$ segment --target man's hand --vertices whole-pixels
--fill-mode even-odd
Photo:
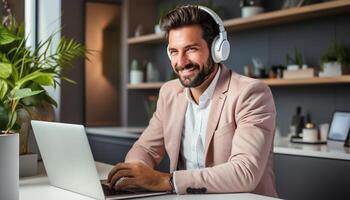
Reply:
[[[116,164],[109,174],[108,177],[108,182],[111,188],[115,188],[117,190],[122,190],[130,186],[134,186],[152,191],[171,191],[171,186],[169,182],[170,174],[157,171],[142,163],[138,162],[132,162],[128,163],[120,163]]]

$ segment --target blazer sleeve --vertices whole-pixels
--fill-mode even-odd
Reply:
[[[268,161],[272,145],[275,126],[275,122],[276,112],[272,94],[268,86],[259,81],[254,81],[244,88],[237,101],[236,108],[232,108],[234,113],[237,125],[232,141],[231,153],[227,162],[222,164],[211,167],[201,169],[176,171],[176,180],[177,192],[181,194],[186,193],[187,188],[205,188],[206,192],[213,193],[236,192],[252,192],[257,186],[261,179]]]
[[[162,121],[162,117],[164,110],[164,100],[163,89],[161,89],[159,93],[159,97],[157,103],[156,110],[151,119],[148,126],[141,135],[140,137],[134,144],[128,153],[125,159],[125,162],[138,161],[142,162],[147,165],[153,168],[158,165],[164,156],[165,152]]]

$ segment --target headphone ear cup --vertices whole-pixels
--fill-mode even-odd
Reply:
[[[211,49],[212,58],[215,63],[219,63],[222,61],[228,60],[226,59],[228,58],[230,51],[230,45],[227,39],[222,39],[222,38],[218,36],[214,38]]]
[[[169,60],[171,60],[171,56],[169,50],[169,46],[168,44],[166,49]]]
[[[223,61],[227,60],[228,56],[229,58],[230,48],[230,44],[228,40],[226,39],[224,39],[221,44],[220,48],[221,54],[221,61]]]
[[[216,36],[213,41],[211,45],[211,54],[212,58],[215,63],[220,63],[221,61],[220,43],[220,37],[218,36]]]

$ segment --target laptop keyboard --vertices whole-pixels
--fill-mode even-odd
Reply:
[[[107,196],[115,195],[126,194],[133,194],[137,193],[136,191],[132,191],[120,190],[115,190],[114,188],[110,188],[109,186],[102,183],[101,186],[102,184],[103,191],[106,197]]]

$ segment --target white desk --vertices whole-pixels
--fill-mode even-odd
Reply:
[[[39,200],[43,199],[48,200],[91,200],[93,199],[82,195],[58,188],[49,185],[49,181],[43,169],[41,170],[41,175],[35,177],[23,178],[20,181],[20,200]],[[167,195],[154,197],[144,198],[140,198],[138,199],[157,200],[195,200],[199,199],[204,200],[235,200],[233,199],[242,200],[271,200],[276,199],[259,195],[247,193],[238,193],[234,194],[222,194],[188,195]],[[97,169],[100,175],[101,179],[105,179],[112,166],[105,164],[96,162]]]
[[[348,147],[344,147],[343,144],[345,142],[328,141],[327,144],[316,144],[318,145],[309,144],[291,143],[288,138],[281,138],[277,140],[276,140],[274,144],[274,153],[291,155],[311,157],[331,159],[344,160],[349,160],[350,162],[350,148]]]

